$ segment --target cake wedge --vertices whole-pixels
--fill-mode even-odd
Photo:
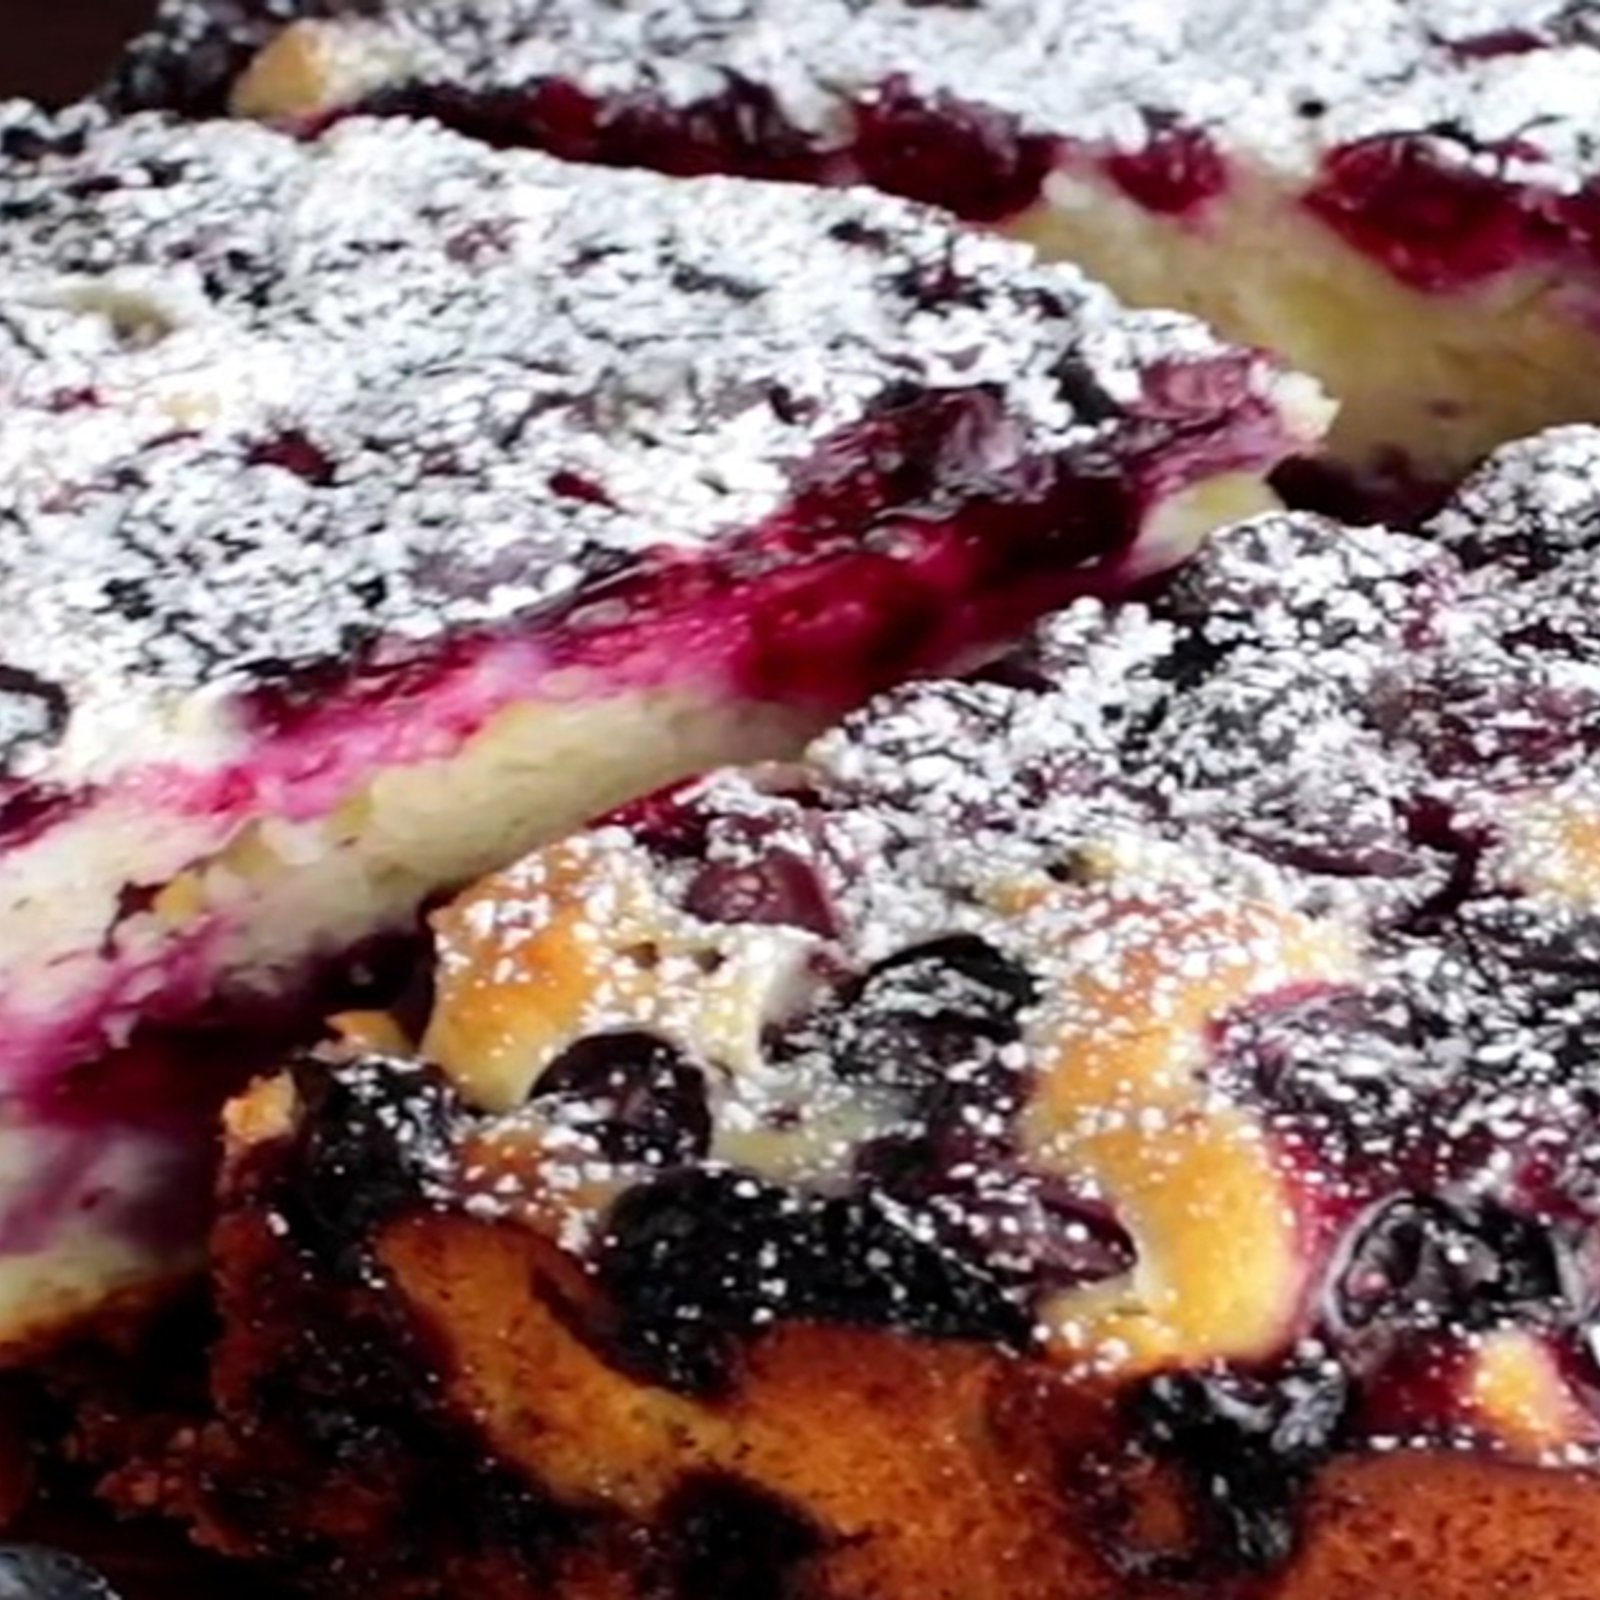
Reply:
[[[760,1594],[832,1600],[1147,1600],[1151,1595],[1586,1599],[1600,1551],[1594,1037],[1600,1019],[1594,639],[1600,432],[1555,433],[1497,457],[1421,539],[1276,513],[1218,532],[1167,595],[1148,606],[1079,601],[995,670],[886,694],[788,764],[724,771],[667,791],[494,875],[435,915],[431,996],[405,1013],[343,1016],[341,1040],[234,1102],[215,1256],[221,1316],[212,1417],[122,1489],[172,1506],[224,1550],[299,1564],[313,1593],[333,1551],[343,1592],[561,1600]]]

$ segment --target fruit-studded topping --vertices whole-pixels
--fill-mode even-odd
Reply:
[[[1568,1244],[1554,1223],[1489,1202],[1464,1205],[1436,1197],[1388,1199],[1353,1236],[1336,1288],[1332,1313],[1346,1328],[1363,1329],[1386,1323],[1412,1329],[1439,1326],[1472,1329],[1494,1326],[1512,1318],[1570,1318],[1573,1280]]]
[[[54,121],[15,105],[1,112],[0,484],[5,599],[30,625],[12,632],[0,670],[0,742],[15,766],[116,764],[141,713],[159,717],[179,754],[227,740],[228,707],[281,723],[327,711],[334,688],[356,677],[371,704],[405,695],[433,668],[453,674],[455,715],[466,723],[519,662],[479,660],[467,647],[539,609],[564,604],[588,645],[546,666],[618,671],[616,635],[638,600],[674,611],[696,648],[776,571],[804,566],[724,650],[720,667],[856,699],[890,663],[853,658],[815,596],[872,522],[877,540],[848,587],[862,609],[894,584],[926,611],[896,624],[933,637],[950,626],[947,587],[984,583],[1013,558],[1068,567],[1121,551],[1152,506],[1193,479],[1275,459],[1282,447],[1266,364],[1227,352],[1182,318],[1126,315],[1099,289],[996,239],[956,236],[937,218],[888,200],[564,167],[533,153],[501,155],[428,125],[348,123],[310,142],[241,123],[178,127],[152,115],[116,123],[80,109]],[[1193,379],[1191,404],[1144,414],[1185,366],[1237,366]],[[965,510],[999,506],[978,550],[952,547]],[[634,676],[665,675],[688,641],[627,657]],[[429,663],[428,642],[447,632],[463,642],[450,661]],[[727,560],[729,570],[692,577],[690,552]],[[1085,372],[1111,408],[1078,406]],[[1113,504],[1104,482],[1118,468],[1127,492]]]
[[[1274,514],[1217,534],[1167,596],[1147,607],[1078,603],[997,671],[891,693],[815,744],[802,767],[713,774],[488,880],[438,917],[440,992],[422,1045],[465,1097],[439,1140],[424,1131],[430,1197],[549,1231],[587,1258],[615,1297],[626,1358],[691,1388],[725,1383],[742,1339],[783,1317],[860,1321],[1027,1346],[1064,1366],[1141,1381],[1148,1448],[1197,1468],[1207,1523],[1247,1566],[1280,1556],[1294,1478],[1336,1434],[1488,1436],[1527,1453],[1588,1445],[1589,1344],[1600,1295],[1600,1102],[1592,1066],[1600,1022],[1594,757],[1600,706],[1582,637],[1599,553],[1576,474],[1600,468],[1600,431],[1569,429],[1504,453],[1422,539]]]
[[[1227,184],[1226,154],[1306,178],[1323,169],[1318,208],[1380,249],[1400,272],[1426,279],[1449,238],[1468,276],[1560,235],[1592,236],[1593,206],[1566,207],[1598,170],[1589,109],[1600,80],[1588,8],[1558,0],[1174,0],[1156,7],[1141,0],[975,0],[954,6],[913,0],[746,0],[714,5],[675,0],[620,7],[575,0],[429,0],[351,5],[328,0],[167,0],[160,29],[132,52],[118,87],[124,101],[218,108],[227,97],[246,115],[305,115],[367,102],[426,108],[494,139],[540,143],[579,158],[818,177],[859,176],[984,217],[1020,210],[1035,198],[1058,149],[1087,147],[1103,156],[1109,177],[1145,206],[1167,212],[1200,207]],[[1538,187],[1548,204],[1501,203],[1506,183]]]
[[[1336,1447],[1346,1420],[1350,1383],[1337,1363],[1301,1361],[1265,1374],[1185,1372],[1159,1375],[1128,1395],[1127,1412],[1134,1440],[1157,1459],[1174,1465],[1188,1479],[1195,1512],[1195,1538],[1177,1549],[1124,1546],[1122,1563],[1131,1576],[1192,1581],[1239,1571],[1268,1571],[1280,1565],[1294,1549],[1298,1501],[1309,1475]]]
[[[915,1211],[881,1195],[811,1195],[775,1187],[745,1173],[684,1170],[627,1192],[613,1208],[599,1259],[600,1281],[619,1305],[623,1347],[649,1372],[688,1390],[712,1390],[726,1381],[736,1338],[782,1317],[894,1326],[935,1336],[991,1339],[1015,1346],[1026,1342],[1027,1306],[980,1264],[949,1248]]]

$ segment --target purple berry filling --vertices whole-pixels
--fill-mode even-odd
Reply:
[[[1164,112],[1147,115],[1147,140],[1140,148],[1076,150],[1068,140],[1027,132],[1018,118],[948,94],[922,96],[902,77],[892,77],[855,106],[853,136],[839,149],[817,144],[787,121],[763,86],[735,82],[719,96],[682,107],[636,95],[603,102],[569,81],[552,80],[525,91],[467,91],[449,85],[409,85],[352,107],[361,113],[426,115],[499,146],[534,146],[570,159],[645,166],[680,174],[723,172],[770,179],[830,183],[863,181],[895,194],[943,206],[972,221],[999,224],[1039,202],[1048,173],[1071,153],[1101,170],[1127,197],[1156,215],[1193,219],[1229,187],[1228,164],[1213,136]],[[1557,259],[1588,261],[1595,255],[1600,209],[1591,187],[1567,197],[1441,160],[1421,137],[1385,135],[1330,151],[1303,202],[1313,214],[1404,282],[1430,292],[1456,292],[1516,267]],[[1521,46],[1509,35],[1457,48],[1478,55]]]
[[[448,84],[411,84],[373,96],[336,114],[427,116],[497,147],[538,147],[569,160],[651,168],[680,175],[723,173],[771,180],[816,183],[866,182],[895,195],[942,206],[971,221],[999,224],[1038,203],[1046,179],[1069,146],[1059,138],[1027,132],[1018,117],[945,93],[925,97],[903,76],[891,76],[854,106],[852,135],[841,147],[825,146],[786,120],[769,89],[735,79],[721,94],[681,106],[637,92],[603,101],[570,81],[553,79],[523,90],[470,91]],[[1143,149],[1084,152],[1129,197],[1160,215],[1191,216],[1226,189],[1226,164],[1207,134],[1152,115]]]
[[[1145,518],[1164,498],[1214,475],[1269,466],[1287,445],[1277,412],[1250,384],[1251,359],[1241,355],[1198,365],[1150,368],[1147,399],[1132,412],[1153,419],[1148,445],[1129,427],[1115,472],[1095,457],[1031,458],[995,470],[987,461],[1006,454],[1006,417],[995,395],[979,390],[918,397],[839,434],[797,471],[791,505],[726,553],[692,561],[648,559],[604,588],[603,598],[631,620],[596,625],[587,619],[595,594],[504,636],[463,634],[426,647],[390,640],[353,641],[350,659],[318,666],[260,663],[245,701],[259,733],[249,762],[198,778],[147,770],[125,780],[136,792],[165,793],[181,808],[218,817],[260,808],[268,795],[285,796],[289,815],[317,815],[374,768],[447,753],[528,688],[529,675],[575,666],[596,671],[608,690],[646,687],[695,663],[699,675],[752,699],[807,704],[836,713],[912,671],[971,657],[1077,593],[1121,592],[1144,574],[1126,562]],[[84,802],[20,784],[0,809],[0,824],[30,843]],[[277,464],[320,477],[336,470],[308,440],[283,439],[265,447]],[[884,526],[883,554],[862,551],[856,530],[875,521]],[[1175,438],[1170,424],[1189,415],[1200,425]],[[960,499],[941,504],[941,484],[960,483]]]
[[[1226,162],[1212,139],[1202,130],[1182,126],[1175,119],[1150,117],[1148,121],[1148,140],[1142,149],[1101,156],[1102,169],[1124,193],[1153,214],[1178,217],[1192,216],[1225,191],[1229,182]]]
[[[1304,202],[1310,211],[1357,249],[1378,261],[1403,282],[1429,293],[1461,292],[1508,270],[1557,261],[1593,266],[1600,206],[1592,185],[1566,196],[1440,159],[1430,139],[1384,136],[1332,151]]]

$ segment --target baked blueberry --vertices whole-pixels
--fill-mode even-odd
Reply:
[[[662,1041],[642,1032],[594,1035],[575,1043],[545,1069],[531,1093],[546,1112],[594,1141],[610,1160],[665,1166],[704,1157],[710,1146],[710,1118],[703,1072]]]

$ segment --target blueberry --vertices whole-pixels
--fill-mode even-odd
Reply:
[[[782,1189],[735,1170],[683,1169],[625,1194],[613,1209],[598,1273],[616,1308],[622,1356],[655,1379],[690,1392],[713,1393],[729,1384],[741,1337],[776,1318],[830,1321],[913,1330],[935,1337],[990,1338],[1011,1347],[1026,1341],[1028,1321],[1022,1302],[989,1274],[940,1241],[929,1220],[870,1195],[824,1196]]]
[[[572,1045],[545,1070],[532,1091],[539,1101],[561,1100],[570,1111],[573,1124],[587,1131],[610,1160],[667,1166],[702,1158],[711,1144],[711,1119],[703,1073],[666,1042],[642,1031],[589,1036]]]
[[[993,1055],[991,1047],[1017,1038],[1020,1012],[1035,998],[1035,982],[1025,970],[978,937],[959,934],[908,949],[873,967],[845,1000],[832,1031],[831,1051],[838,1071],[846,1077],[924,1088],[949,1081],[955,1068],[969,1068],[956,1082],[971,1078],[971,1069]]]
[[[1312,1471],[1337,1446],[1349,1405],[1349,1384],[1339,1366],[1294,1364],[1268,1376],[1232,1371],[1167,1373],[1151,1379],[1129,1402],[1134,1435],[1150,1453],[1177,1466],[1186,1479],[1203,1534],[1196,1551],[1171,1565],[1188,1564],[1191,1570],[1269,1571],[1291,1556],[1297,1536],[1297,1504]]]
[[[972,935],[953,935],[904,950],[876,965],[859,986],[858,1004],[869,1008],[924,1018],[937,1023],[958,1026],[979,1035],[999,1040],[1015,1036],[1018,1013],[1034,1000],[1037,989],[1029,973],[984,940]]]
[[[64,1553],[35,1546],[0,1546],[0,1600],[116,1600],[115,1592],[106,1581],[81,1561]]]
[[[393,1217],[420,1203],[433,1165],[453,1143],[455,1122],[463,1110],[450,1084],[435,1068],[378,1057],[357,1059],[334,1067],[312,1054],[297,1061],[292,1068],[305,1111],[303,1136],[287,1170],[277,1200],[298,1246],[311,1252],[336,1276],[358,1276],[366,1271],[374,1233]]]
[[[814,866],[796,853],[768,845],[757,859],[748,862],[712,861],[701,866],[685,894],[687,909],[705,921],[783,925],[803,928],[827,937],[837,933],[837,921],[825,888]]]
[[[1335,1287],[1332,1313],[1338,1326],[1352,1332],[1375,1327],[1485,1329],[1510,1317],[1570,1320],[1568,1278],[1563,1248],[1547,1224],[1490,1202],[1454,1204],[1434,1197],[1404,1196],[1386,1202],[1370,1216],[1354,1239]]]
[[[918,1209],[934,1223],[941,1238],[962,1255],[985,1261],[988,1270],[1024,1290],[1063,1289],[1109,1278],[1127,1270],[1137,1258],[1133,1242],[1109,1208],[1085,1198],[1060,1181],[1029,1170],[1010,1150],[935,1134],[897,1134],[870,1142],[858,1155],[855,1171],[865,1186]]]

